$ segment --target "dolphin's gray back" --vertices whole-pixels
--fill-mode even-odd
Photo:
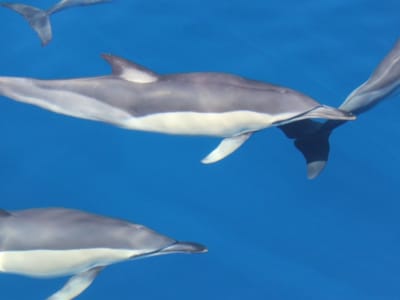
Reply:
[[[162,76],[157,81],[148,83],[136,83],[125,80],[117,76],[110,76],[80,79],[43,81],[39,80],[33,80],[33,84],[46,90],[59,89],[86,96],[126,112],[135,117],[140,117],[157,113],[182,112],[219,113],[244,110],[270,114],[289,113],[302,114],[320,105],[309,97],[290,89],[256,81],[249,80],[223,73],[188,73]]]
[[[169,85],[177,91],[187,88],[187,93],[195,94],[189,98],[187,109],[200,112],[214,112],[219,113],[240,110],[244,110],[272,114],[299,112],[305,112],[320,105],[317,102],[305,95],[290,89],[267,83],[246,79],[241,77],[223,73],[190,73],[188,74],[181,74],[164,76],[161,80],[159,84],[167,87]],[[184,101],[184,99],[175,100],[171,98],[173,106],[178,107],[180,102]],[[158,100],[157,104],[161,104]]]
[[[148,252],[156,251],[174,244],[176,241],[165,236],[158,234],[151,230],[143,226],[116,219],[104,217],[75,210],[60,208],[48,208],[46,209],[33,209],[0,214],[0,251],[44,250],[63,250],[96,248],[129,249],[148,250]]]

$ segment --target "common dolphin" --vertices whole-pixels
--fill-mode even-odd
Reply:
[[[350,112],[356,115],[366,112],[383,100],[394,94],[399,89],[400,83],[400,40],[398,40],[390,51],[380,63],[368,79],[368,80],[351,92],[339,108],[342,110]],[[308,178],[312,179],[318,176],[324,168],[327,162],[330,148],[329,143],[329,137],[334,129],[347,122],[344,120],[330,120],[323,123],[310,120],[306,120],[286,125],[280,127],[288,137],[295,139],[295,145],[302,153],[306,160],[307,166],[307,174]]]
[[[28,22],[33,29],[38,35],[41,40],[42,46],[46,46],[50,42],[52,38],[52,30],[50,20],[50,15],[69,8],[76,6],[85,6],[102,3],[109,2],[112,0],[62,0],[47,10],[43,10],[38,8],[23,4],[11,3],[0,3],[0,7],[1,6],[11,9],[23,16]]]
[[[207,248],[197,243],[185,242],[180,242],[160,234],[140,225],[121,220],[88,213],[77,210],[61,208],[39,208],[16,211],[10,211],[0,210],[0,272],[35,277],[47,278],[72,275],[71,279],[59,290],[49,297],[48,300],[66,300],[73,299],[89,287],[100,271],[109,265],[123,261],[152,256],[175,253],[202,253],[207,252]]]
[[[203,163],[212,163],[222,159],[236,150],[255,132],[265,128],[311,118],[320,118],[340,120],[351,120],[355,118],[352,114],[320,104],[309,97],[291,89],[223,73],[186,73],[166,75],[160,75],[144,67],[115,56],[103,54],[103,58],[112,66],[112,74],[107,76],[61,80],[42,80],[13,77],[0,77],[0,94],[15,100],[35,105],[51,111],[80,118],[105,122],[129,129],[148,131],[170,134],[211,136],[224,138],[215,150],[202,160]]]

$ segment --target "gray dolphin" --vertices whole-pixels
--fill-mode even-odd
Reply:
[[[212,136],[224,138],[215,150],[203,159],[202,163],[212,163],[222,159],[236,150],[250,137],[252,133],[271,126],[276,126],[305,119],[318,118],[341,120],[351,120],[355,118],[352,114],[320,104],[309,97],[293,90],[224,73],[187,73],[167,75],[159,75],[144,67],[112,55],[103,55],[103,58],[111,64],[113,72],[108,76],[62,80],[44,80],[10,77],[0,77],[0,94],[15,100],[35,105],[54,112],[85,119],[101,121],[129,129],[171,134]]]
[[[400,40],[398,40],[392,49],[374,71],[368,80],[351,92],[339,108],[342,110],[350,112],[356,115],[366,112],[383,100],[394,94],[399,89],[400,83]],[[329,139],[330,135],[334,129],[347,122],[344,120],[330,120],[323,123],[317,122],[310,120],[306,120],[286,125],[280,127],[289,138],[295,139],[295,146],[301,151],[305,158],[307,163],[307,174],[308,178],[312,179],[318,176],[324,168],[327,162],[330,148],[329,143]]]
[[[36,277],[53,277],[73,275],[71,279],[59,290],[47,299],[52,300],[66,300],[73,299],[88,288],[100,271],[107,266],[118,262],[151,256],[175,253],[202,253],[207,252],[206,248],[200,244],[187,242],[180,242],[155,232],[143,226],[118,219],[110,218],[70,209],[60,208],[42,208],[17,211],[10,211],[0,210],[0,272]]]
[[[78,6],[85,6],[102,3],[109,2],[112,0],[62,0],[47,10],[38,9],[38,8],[22,4],[12,3],[0,3],[0,7],[1,6],[11,9],[23,16],[28,22],[33,29],[38,35],[41,40],[42,46],[46,45],[51,41],[52,37],[52,30],[50,20],[50,15],[71,7]]]

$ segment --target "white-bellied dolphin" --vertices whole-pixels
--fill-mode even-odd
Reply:
[[[159,75],[143,67],[118,57],[110,55],[102,55],[112,66],[112,74],[107,76],[61,80],[42,80],[13,77],[0,77],[0,94],[18,101],[35,105],[51,111],[80,118],[105,122],[129,129],[181,135],[197,135],[223,137],[222,143],[204,159],[202,163],[212,163],[222,159],[236,150],[250,137],[252,133],[271,126],[276,126],[304,119],[317,118],[340,120],[351,120],[355,118],[352,114],[320,104],[306,95],[290,89],[223,73],[187,73],[167,75]]]
[[[43,10],[38,8],[23,4],[0,2],[0,6],[2,6],[13,10],[23,16],[28,22],[33,29],[38,35],[40,39],[43,46],[47,45],[51,41],[52,37],[52,30],[50,20],[50,16],[53,14],[63,10],[69,8],[76,6],[85,6],[107,2],[109,2],[112,0],[62,0],[47,10]]]
[[[117,219],[91,214],[76,210],[61,208],[42,208],[17,211],[10,211],[0,210],[0,272],[23,275],[33,277],[46,277],[73,276],[70,280],[59,290],[47,299],[50,300],[68,300],[73,299],[85,290],[93,281],[100,271],[108,265],[132,259],[174,253],[202,253],[208,250],[198,243],[180,242],[155,232],[141,225]]]
[[[397,91],[400,85],[400,40],[398,40],[392,49],[374,71],[368,80],[351,92],[339,108],[357,115],[367,111]],[[280,127],[288,137],[295,139],[295,145],[302,153],[306,160],[307,166],[307,174],[308,178],[312,179],[318,176],[324,168],[328,159],[330,147],[329,144],[329,138],[332,131],[339,126],[347,122],[343,120],[332,120],[321,123],[310,120],[305,120],[298,122],[289,124]]]

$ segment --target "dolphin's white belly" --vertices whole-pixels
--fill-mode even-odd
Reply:
[[[42,250],[20,251],[8,251],[0,252],[0,272],[12,273],[17,274],[35,277],[53,277],[69,275],[78,273],[96,266],[103,266],[125,260],[144,252],[140,251],[120,249],[94,248],[96,249],[57,250]]]
[[[262,113],[247,111],[232,111],[234,112],[216,113],[180,112],[159,113],[141,117],[133,117],[126,120],[122,126],[129,129],[148,131],[171,134],[188,135],[200,135],[209,136],[228,137],[247,132],[257,131],[271,126],[273,123],[285,118],[285,115],[274,116]]]

